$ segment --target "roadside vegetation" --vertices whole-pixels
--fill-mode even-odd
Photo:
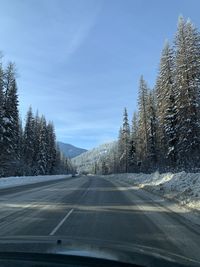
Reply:
[[[153,89],[150,88],[142,75],[139,82],[138,101],[138,109],[133,115],[131,123],[129,123],[128,113],[125,108],[123,118],[123,123],[120,129],[118,141],[115,150],[96,161],[93,168],[94,172],[105,174],[114,173],[135,173],[140,172],[151,173],[157,170],[160,172],[165,172],[169,171],[174,172],[184,171],[189,172],[200,172],[200,33],[190,20],[186,20],[180,16],[174,42],[170,44],[166,41],[161,56],[158,75]]]
[[[22,126],[22,122],[19,116],[19,104],[17,88],[15,65],[10,62],[5,69],[0,61],[0,177],[6,176],[27,175],[36,175],[59,174],[67,173],[71,172],[73,168],[69,159],[68,159],[61,153],[56,144],[56,138],[53,122],[47,122],[44,116],[39,116],[37,112],[35,116],[31,108],[28,110],[24,127]]]

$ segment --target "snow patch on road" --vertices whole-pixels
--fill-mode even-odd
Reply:
[[[57,180],[62,179],[64,179],[72,176],[70,175],[46,175],[42,176],[28,176],[10,177],[6,177],[0,178],[0,189],[14,187],[28,184],[32,184],[41,182]]]
[[[156,193],[164,197],[178,201],[182,205],[186,206],[189,208],[194,209],[200,211],[200,173],[188,173],[184,172],[174,173],[167,173],[161,174],[156,172],[151,174],[145,174],[141,173],[137,174],[133,173],[129,174],[116,174],[110,175],[110,178],[116,179],[120,181],[129,183],[131,185],[136,185],[151,192]]]

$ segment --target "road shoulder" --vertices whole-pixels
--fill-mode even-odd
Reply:
[[[199,213],[184,206],[170,199],[168,199],[155,193],[150,192],[144,188],[141,188],[137,185],[133,185],[126,181],[122,181],[117,179],[106,177],[108,178],[105,178],[112,182],[115,186],[120,187],[128,187],[130,190],[128,192],[129,197],[131,197],[131,188],[135,188],[136,189],[140,192],[140,196],[145,199],[150,199],[153,203],[155,205],[160,206],[171,212],[176,218],[177,219],[193,230],[194,230],[200,234],[200,217]]]

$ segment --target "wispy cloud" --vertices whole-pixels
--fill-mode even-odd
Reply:
[[[79,24],[70,35],[68,44],[66,44],[64,59],[67,60],[74,54],[83,43],[89,34],[92,28],[94,27],[96,18],[97,18],[97,14],[94,15],[96,16],[93,16],[90,18]]]

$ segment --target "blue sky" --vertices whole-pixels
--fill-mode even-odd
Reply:
[[[178,16],[190,17],[196,26],[200,28],[200,18],[199,14],[200,0],[88,0],[0,0],[0,49],[4,55],[4,61],[13,61],[17,64],[20,105],[20,113],[23,119],[30,104],[35,112],[38,108],[40,114],[44,114],[48,120],[52,120],[55,125],[58,140],[88,149],[117,138],[119,128],[121,124],[123,108],[127,107],[131,118],[133,111],[137,109],[137,99],[138,81],[142,73],[150,87],[154,86],[161,51],[165,40],[172,40],[176,30]]]

